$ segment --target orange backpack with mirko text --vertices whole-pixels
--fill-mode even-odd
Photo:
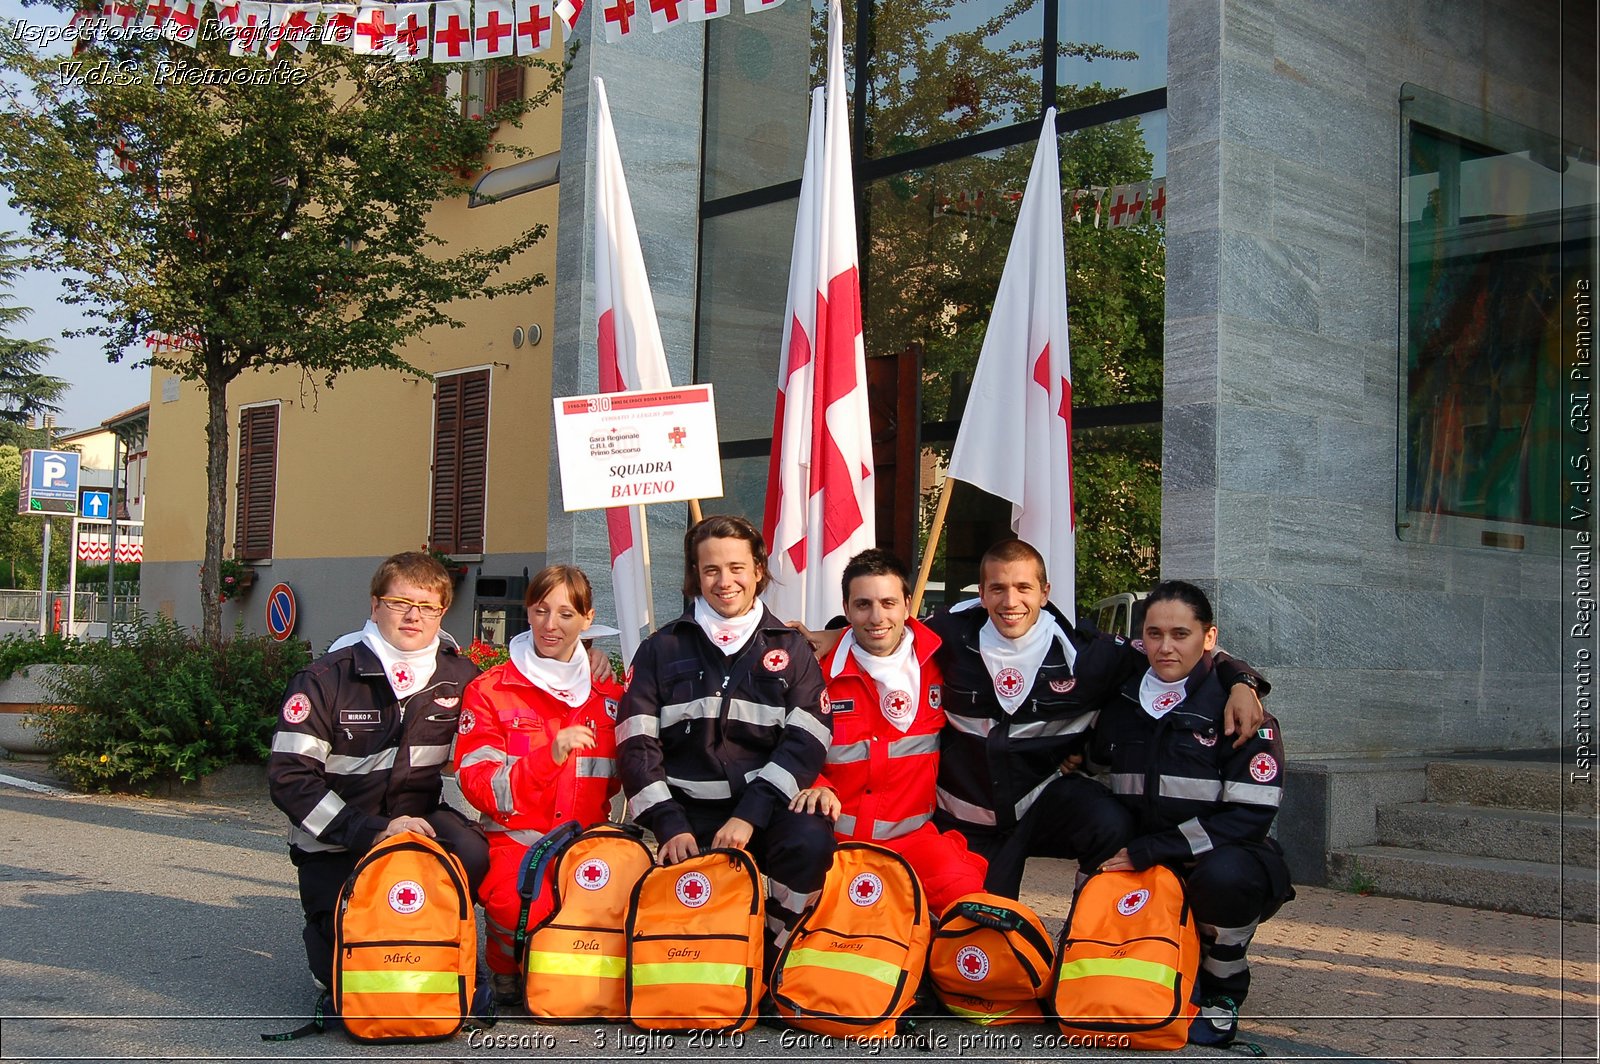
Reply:
[[[1053,955],[1052,941],[1040,918],[1020,901],[993,894],[974,892],[948,905],[933,936],[928,970],[939,999],[952,1014],[983,1026],[1040,1022],[1043,1016],[1039,999],[1047,989]]]
[[[1190,1023],[1197,1011],[1193,996],[1201,946],[1183,881],[1168,868],[1158,865],[1139,871],[1097,872],[1082,885],[1063,931],[1050,1001],[1063,1034],[1110,1033],[1127,1036],[1129,1049],[1178,1049],[1186,1045]]]
[[[449,1038],[470,1017],[475,988],[478,938],[472,899],[462,863],[430,837],[404,831],[377,843],[360,861],[340,892],[335,912],[334,1005],[347,1032],[356,1040],[378,1042],[422,1041]]]
[[[755,1025],[764,988],[763,965],[765,909],[761,878],[753,858],[743,849],[715,848],[670,866],[651,868],[635,886],[627,924],[627,1005],[629,1021],[645,1030],[747,1031]]]
[[[822,1034],[868,1039],[894,1036],[898,1020],[913,1004],[926,964],[931,922],[925,895],[913,869],[901,855],[878,845],[847,841],[838,846],[817,901],[803,914],[775,964],[772,992],[778,1014],[793,1027]]]

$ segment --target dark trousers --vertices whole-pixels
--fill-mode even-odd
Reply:
[[[989,860],[984,890],[1011,898],[1018,896],[1027,858],[1035,856],[1076,859],[1092,869],[1124,847],[1134,831],[1134,817],[1103,784],[1082,775],[1059,776],[1044,790],[1012,830],[999,833],[965,834],[970,849]],[[940,815],[935,821],[943,828],[960,827]]]
[[[1225,995],[1241,1005],[1249,992],[1250,974],[1246,951],[1260,922],[1271,916],[1284,901],[1293,897],[1286,866],[1277,848],[1269,844],[1225,845],[1202,855],[1183,873],[1202,946],[1202,961],[1197,983],[1201,1001]]]
[[[290,847],[290,857],[298,872],[300,898],[305,916],[303,935],[308,965],[314,977],[327,987],[333,987],[334,913],[340,891],[365,853],[349,851],[318,852],[304,851]],[[423,818],[433,827],[442,847],[462,861],[475,900],[488,868],[488,845],[482,830],[450,807],[441,807]]]

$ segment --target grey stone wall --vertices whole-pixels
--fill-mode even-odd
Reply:
[[[580,48],[566,82],[563,105],[561,183],[557,254],[557,299],[552,387],[555,396],[593,393],[599,391],[594,302],[594,217],[592,205],[595,112],[591,105],[593,76],[604,80],[673,383],[691,382],[697,262],[704,35],[695,25],[660,34],[637,30],[615,45],[589,36],[595,25],[586,17],[579,21]],[[568,514],[562,509],[559,468],[551,462],[548,554],[552,562],[579,564],[593,577],[598,621],[613,625],[616,619],[609,577],[609,548],[602,511]],[[675,616],[681,611],[682,539],[687,523],[685,504],[647,507],[657,619]]]
[[[1168,241],[1163,526],[1163,574],[1199,580],[1215,591],[1222,642],[1264,665],[1278,686],[1272,705],[1297,756],[1524,748],[1555,744],[1561,731],[1558,652],[1561,593],[1559,558],[1400,541],[1395,531],[1398,364],[1400,89],[1407,81],[1534,127],[1561,129],[1555,57],[1565,30],[1556,22],[1561,6],[1503,0],[1317,3],[1282,0],[1185,0],[1170,5]],[[1592,48],[1592,35],[1566,44]]]

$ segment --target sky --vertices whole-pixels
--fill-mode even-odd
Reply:
[[[61,302],[62,288],[58,274],[37,268],[19,275],[8,294],[13,306],[31,308],[32,314],[10,333],[15,338],[46,341],[56,349],[44,372],[67,381],[70,386],[60,405],[57,425],[73,429],[91,426],[149,399],[149,369],[133,367],[136,351],[115,365],[108,360],[102,340],[92,337],[66,338],[61,334],[81,326],[85,320],[82,309]],[[53,24],[65,21],[57,11],[43,7],[24,8],[18,0],[0,0],[0,17]],[[25,237],[29,221],[10,205],[7,191],[0,188],[0,231]]]

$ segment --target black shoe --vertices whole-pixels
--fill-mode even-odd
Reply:
[[[1203,1000],[1198,1014],[1191,1022],[1188,1034],[1188,1044],[1220,1048],[1230,1046],[1237,1036],[1238,1024],[1238,1006],[1230,997],[1218,996]]]

